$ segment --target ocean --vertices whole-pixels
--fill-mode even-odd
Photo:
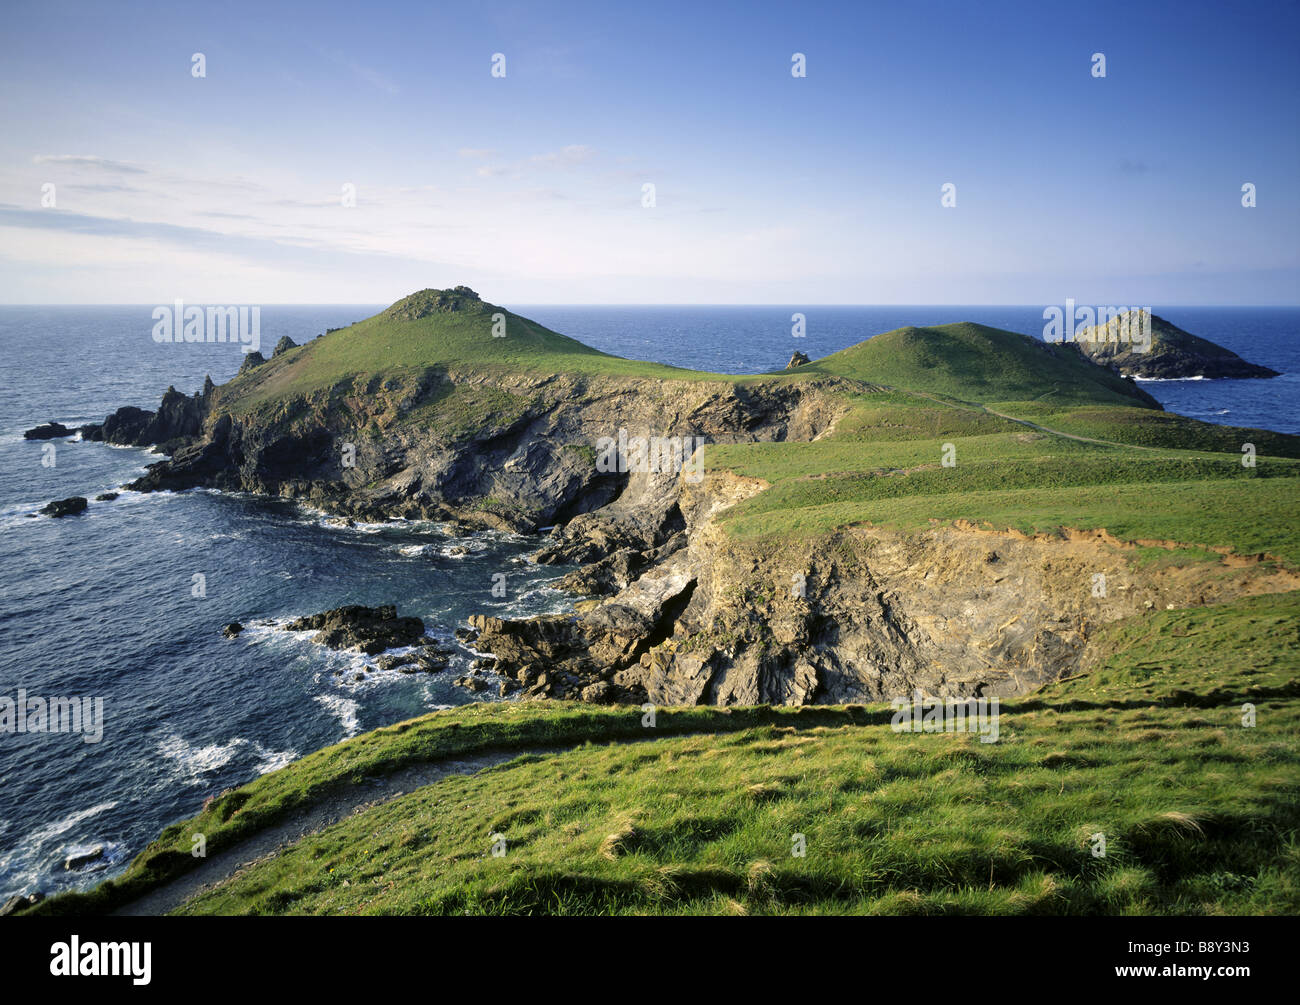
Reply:
[[[157,345],[150,338],[152,306],[70,307],[0,307],[0,539],[0,696],[102,697],[105,711],[103,739],[93,744],[76,734],[0,733],[0,901],[15,893],[87,887],[117,872],[168,823],[196,812],[205,798],[351,735],[433,709],[496,696],[472,695],[449,683],[458,673],[404,675],[377,671],[353,654],[331,653],[298,636],[261,626],[344,604],[396,603],[400,613],[423,617],[430,633],[452,645],[452,631],[472,612],[519,616],[570,609],[570,599],[553,587],[567,569],[527,564],[536,539],[491,532],[451,538],[436,524],[400,521],[342,529],[290,501],[202,491],[122,495],[62,521],[30,516],[49,500],[112,491],[157,459],[146,450],[56,439],[52,466],[43,443],[22,440],[22,431],[50,419],[73,425],[99,420],[122,404],[154,408],[168,385],[191,394],[209,373],[219,384],[236,373],[243,356],[235,345]],[[1042,307],[619,307],[511,305],[519,313],[607,352],[691,368],[744,374],[782,368],[796,348],[815,358],[902,325],[968,320],[1027,333],[1042,332]],[[1207,421],[1300,433],[1300,308],[1153,308],[1156,314],[1284,374],[1272,380],[1146,382],[1145,386],[1167,409]],[[380,305],[262,307],[263,352],[284,334],[299,342],[374,314]],[[104,855],[86,869],[64,869],[65,859],[99,846]],[[234,641],[222,638],[220,626],[234,619],[252,627]],[[493,574],[507,572],[508,596],[492,597]],[[806,316],[806,337],[791,337],[791,314]],[[460,646],[452,671],[465,669],[474,653]]]

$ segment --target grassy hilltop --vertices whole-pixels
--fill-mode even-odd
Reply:
[[[182,913],[1117,913],[1152,914],[1295,913],[1300,910],[1300,592],[1292,590],[1115,620],[1092,636],[1082,674],[1003,704],[999,742],[982,744],[975,735],[894,733],[888,706],[660,709],[654,730],[643,728],[639,708],[544,702],[471,705],[384,728],[321,751],[210,802],[196,818],[169,827],[116,881],[42,904],[42,913],[100,911],[126,903],[192,869],[191,834],[204,833],[212,856],[397,770],[490,751],[516,758],[474,774],[449,776],[302,838],[180,906]],[[815,440],[706,446],[707,476],[753,479],[763,489],[719,515],[730,537],[821,548],[849,527],[914,529],[949,524],[1059,538],[1078,530],[1105,530],[1136,568],[1175,569],[1201,583],[1250,572],[1300,584],[1300,437],[1207,424],[1165,413],[1131,383],[1067,350],[973,323],[898,329],[788,372],[734,378],[609,357],[460,291],[422,291],[368,320],[281,355],[226,386],[223,407],[255,411],[331,387],[418,379],[423,371],[566,374],[672,382],[825,382],[843,407],[832,428]],[[506,314],[507,338],[491,338],[494,313]],[[806,835],[806,857],[791,855],[793,834]],[[1106,835],[1106,857],[1091,854],[1097,833]],[[1254,705],[1256,725],[1243,726],[1244,704]],[[490,852],[494,834],[505,837],[505,855]],[[1243,466],[1243,444],[1253,444],[1255,465]],[[435,422],[426,411],[396,422]]]

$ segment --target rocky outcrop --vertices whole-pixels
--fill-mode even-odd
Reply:
[[[27,895],[15,895],[9,898],[0,908],[0,917],[5,917],[13,915],[28,907],[34,906],[42,902],[44,894],[38,891]]]
[[[1145,310],[1124,312],[1102,324],[1088,328],[1077,334],[1073,344],[1088,358],[1125,376],[1144,379],[1229,378],[1266,378],[1279,376],[1277,371],[1249,362],[1222,346],[1184,331],[1166,320]]]
[[[291,349],[297,348],[298,344],[288,336],[282,336],[275,345],[272,354],[272,358],[277,357]]]
[[[418,617],[398,617],[395,606],[368,607],[360,605],[349,605],[317,614],[296,619],[285,627],[290,631],[315,631],[312,641],[336,650],[352,649],[373,655],[392,648],[425,644],[424,622]]]
[[[810,358],[801,351],[795,351],[785,369],[793,369],[810,363]]]
[[[76,431],[65,426],[55,421],[51,420],[46,423],[25,431],[23,435],[25,439],[34,440],[42,440],[72,436]]]
[[[85,425],[80,430],[85,440],[132,446],[161,446],[166,453],[195,438],[202,432],[214,386],[208,377],[203,391],[191,397],[182,394],[171,387],[167,389],[156,412],[132,406],[124,406],[106,418],[103,423]]]
[[[924,692],[958,696],[1019,694],[1074,671],[1096,625],[1158,605],[1206,602],[1248,588],[1235,576],[1180,580],[1177,568],[1133,575],[1118,543],[1085,537],[1035,538],[937,526],[917,533],[858,526],[812,540],[747,542],[726,535],[718,517],[765,484],[714,470],[701,480],[699,444],[810,441],[825,435],[848,408],[848,398],[880,390],[862,381],[808,373],[798,380],[732,381],[543,372],[452,365],[319,382],[283,382],[309,391],[245,395],[309,368],[311,348],[256,364],[257,373],[188,398],[171,390],[157,413],[123,409],[95,429],[109,442],[154,442],[172,455],[129,487],[144,491],[202,486],[297,498],[348,519],[405,516],[526,532],[552,528],[533,558],[540,564],[573,565],[561,585],[587,597],[576,613],[512,620],[476,615],[461,636],[485,656],[456,682],[471,691],[609,702],[688,704],[859,702]],[[440,671],[450,654],[425,637],[420,618],[398,618],[392,606],[339,608],[293,622],[289,629],[313,631],[320,644],[372,653],[414,645],[418,652],[383,656],[380,669]],[[415,293],[383,313],[394,322],[484,310],[472,289]],[[677,445],[667,465],[634,462],[650,440]],[[1111,584],[1106,598],[1091,595],[1098,572]],[[1065,354],[1080,369],[1071,349],[1047,345],[1042,355]]]
[[[60,500],[52,501],[40,509],[40,513],[54,518],[58,518],[70,515],[76,515],[86,510],[88,502],[85,497],[75,496]]]

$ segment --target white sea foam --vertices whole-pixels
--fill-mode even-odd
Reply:
[[[204,745],[193,745],[176,734],[171,734],[159,742],[159,751],[167,758],[175,762],[179,775],[191,781],[196,781],[203,775],[222,768],[247,750],[257,758],[257,774],[263,774],[289,763],[299,755],[294,750],[272,751],[255,741],[240,737],[234,738],[226,742]]]
[[[11,850],[0,856],[0,875],[6,875],[6,894],[29,891],[37,886],[43,866],[48,866],[52,859],[56,860],[77,849],[88,851],[90,846],[99,845],[104,846],[106,864],[116,863],[122,858],[122,848],[112,842],[92,839],[69,846],[50,846],[83,822],[118,805],[116,800],[101,803],[83,810],[76,811],[59,820],[35,829],[27,835]]]
[[[344,737],[352,737],[359,731],[358,716],[360,705],[355,699],[331,694],[315,696],[315,701],[323,706],[338,719],[344,731]]]

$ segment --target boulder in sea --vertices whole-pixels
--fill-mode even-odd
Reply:
[[[89,502],[83,497],[75,496],[60,500],[52,501],[42,508],[39,512],[54,518],[79,514],[87,508]]]
[[[424,636],[424,622],[418,617],[397,617],[395,604],[373,607],[350,605],[294,620],[286,627],[292,631],[315,631],[312,641],[334,649],[355,649],[371,655],[393,648],[417,645]]]
[[[245,629],[239,622],[232,622],[223,626],[222,633],[224,637],[234,639]]]
[[[795,351],[785,369],[792,369],[810,363],[810,358],[801,351]]]
[[[95,501],[113,501],[119,497],[119,493],[114,491],[110,491],[95,496]]]
[[[84,851],[75,853],[65,858],[64,869],[70,871],[77,870],[100,861],[104,857],[105,850],[103,845],[96,845]]]
[[[76,431],[52,420],[46,423],[25,431],[23,435],[25,439],[40,440],[65,437],[73,435]]]

